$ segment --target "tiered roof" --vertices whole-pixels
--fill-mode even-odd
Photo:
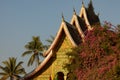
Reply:
[[[74,13],[70,23],[64,20],[64,18],[62,15],[62,21],[59,29],[55,38],[53,42],[49,48],[44,54],[45,58],[41,64],[34,70],[30,73],[25,76],[23,80],[26,80],[34,76],[39,72],[41,71],[44,66],[46,66],[46,65],[50,59],[55,53],[52,52],[55,50],[59,43],[62,38],[65,34],[67,36],[74,47],[78,46],[80,43],[84,41],[84,38],[86,30],[90,30],[92,29],[91,25],[92,25],[99,22],[99,19],[97,15],[95,14],[93,9],[91,10],[93,11],[89,13],[90,10],[88,10],[92,8],[89,8],[90,7],[92,6],[92,2],[90,0],[90,4],[89,4],[88,8],[85,8],[83,1],[82,3],[82,7],[80,11],[80,13],[81,14],[77,15],[74,8]]]

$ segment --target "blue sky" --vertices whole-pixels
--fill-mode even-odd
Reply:
[[[73,8],[75,8],[77,14],[79,15],[79,13],[81,6],[82,0],[0,0],[0,63],[5,60],[12,56],[18,58],[18,61],[25,61],[24,67],[26,68],[26,62],[28,61],[28,57],[23,57],[22,59],[21,55],[25,50],[24,46],[27,42],[31,41],[33,35],[34,36],[40,36],[40,38],[44,45],[45,43],[46,45],[46,39],[50,38],[50,34],[54,36],[57,32],[61,23],[61,18],[62,12],[66,21],[70,22],[71,19],[73,14]],[[112,23],[114,25],[120,24],[120,8],[119,10],[120,4],[120,0],[93,0],[93,3],[95,12],[100,14],[99,16],[102,24],[103,22],[104,21],[108,21]],[[89,1],[89,0],[84,0],[84,3],[86,7]],[[31,70],[26,70],[29,71]]]

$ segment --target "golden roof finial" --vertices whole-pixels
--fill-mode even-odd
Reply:
[[[73,10],[75,16],[76,14],[76,12],[74,7]]]
[[[82,5],[84,8],[84,0],[82,0]]]
[[[62,21],[64,21],[64,16],[62,12]]]

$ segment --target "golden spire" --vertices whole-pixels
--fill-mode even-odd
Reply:
[[[62,14],[62,21],[65,21],[64,18],[63,12]]]
[[[76,12],[74,7],[73,10],[75,16],[76,14]]]
[[[84,0],[82,0],[82,7],[84,7]]]

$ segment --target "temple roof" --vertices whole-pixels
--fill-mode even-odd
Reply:
[[[83,39],[85,35],[84,36],[84,32],[87,30],[87,26],[84,20],[85,19],[83,19],[77,15],[75,14],[74,14],[71,20],[71,24],[76,28],[79,35],[79,37],[80,35],[82,39]]]
[[[49,48],[44,54],[44,56],[48,55],[51,50],[55,50],[54,49],[59,42],[59,41],[64,33],[67,37],[68,37],[71,42],[73,46],[77,46],[81,41],[81,38],[77,32],[78,32],[76,28],[72,25],[69,23],[65,21],[62,21],[62,22],[59,29],[57,34],[53,42]]]
[[[57,34],[53,42],[48,49],[43,55],[45,56],[45,58],[41,64],[35,69],[30,73],[26,75],[25,76],[23,80],[27,80],[32,77],[36,74],[38,74],[36,73],[42,70],[42,69],[47,63],[55,53],[53,53],[54,50],[59,43],[63,35],[66,35],[70,41],[73,46],[75,47],[79,45],[80,43],[84,41],[84,38],[86,30],[90,30],[92,29],[91,24],[96,23],[94,22],[99,22],[99,18],[98,17],[93,19],[91,18],[89,14],[89,11],[86,7],[85,9],[84,3],[82,3],[82,7],[81,8],[80,13],[81,14],[77,15],[75,10],[74,8],[74,13],[73,15],[70,23],[66,21],[65,20],[63,14],[62,17],[62,21],[57,33]],[[96,16],[94,12],[93,16]],[[92,22],[94,23],[91,23]]]
[[[46,57],[42,63],[34,70],[30,73],[26,75],[24,79],[27,79],[33,76],[39,71],[41,70],[44,65],[45,67],[45,63],[46,65],[47,63],[50,59],[52,57],[53,53],[52,51],[54,51],[54,50],[59,43],[60,38],[61,40],[62,35],[66,35],[69,39],[74,47],[81,43],[82,41],[82,40],[78,33],[76,32],[78,32],[76,28],[72,25],[66,21],[64,20],[62,20],[60,27],[56,36],[53,42],[49,48],[44,54],[45,57],[46,55]]]

